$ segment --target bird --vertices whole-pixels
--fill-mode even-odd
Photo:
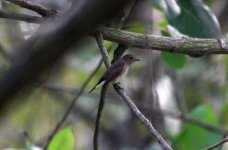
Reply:
[[[104,85],[106,83],[110,83],[112,84],[120,82],[121,79],[125,77],[128,71],[130,66],[135,62],[140,60],[133,55],[131,54],[127,54],[123,56],[118,60],[110,66],[97,83],[89,92],[90,93],[95,89],[99,87]]]

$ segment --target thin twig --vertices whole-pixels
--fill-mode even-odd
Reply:
[[[119,43],[117,47],[114,51],[114,55],[112,60],[111,63],[112,64],[119,59],[128,48],[128,46]],[[138,0],[135,0],[130,10],[126,16],[125,15],[120,24],[120,29],[121,29],[126,25],[129,20],[129,19],[133,12],[136,6],[137,6]]]
[[[97,113],[95,127],[94,135],[93,144],[94,150],[98,150],[99,134],[100,123],[103,107],[104,109],[105,101],[105,97],[108,87],[108,83],[105,83],[102,87],[101,93],[100,95],[100,99]]]
[[[172,149],[168,144],[156,130],[148,119],[141,113],[137,107],[132,101],[130,97],[120,88],[119,87],[118,85],[114,85],[114,87],[116,91],[123,99],[125,101],[132,111],[139,119],[145,126],[153,136],[155,136],[156,139],[165,150],[172,150]]]
[[[94,150],[98,150],[99,129],[101,116],[102,115],[102,111],[104,107],[105,101],[105,96],[107,91],[108,85],[108,83],[105,83],[102,87],[101,93],[100,96],[100,100],[99,104],[98,109],[96,120],[95,127],[93,143]],[[96,39],[100,52],[102,56],[102,58],[104,57],[108,57],[108,53],[107,50],[104,45],[104,42],[102,34],[98,33],[95,35]],[[104,63],[104,64],[108,64],[109,63],[109,59],[107,59]]]
[[[38,13],[40,15],[44,17],[50,17],[59,12],[53,9],[49,9],[42,5],[37,3],[31,2],[33,1],[25,0],[5,0],[10,2],[16,4],[24,8],[26,8],[33,11]]]
[[[104,57],[108,59],[105,60],[103,59],[104,63],[106,66],[106,68],[109,68],[110,66],[109,58],[108,58],[108,54],[107,50],[104,45],[103,35],[100,33],[98,33],[95,35],[96,39],[100,52],[102,56],[102,58],[105,58]]]
[[[221,141],[217,143],[216,144],[204,149],[205,150],[211,150],[221,146],[225,143],[228,142],[228,138],[224,139]]]
[[[10,19],[15,20],[23,21],[31,23],[40,23],[42,19],[41,17],[33,16],[25,14],[22,14],[11,12],[0,10],[0,18]]]
[[[172,150],[172,149],[168,144],[156,130],[152,125],[150,121],[143,115],[132,101],[128,95],[116,84],[114,84],[114,87],[116,91],[123,99],[125,101],[132,111],[140,120],[150,132],[152,135],[156,137],[156,139],[161,145],[165,150]],[[105,52],[101,51],[106,68],[109,68],[111,65],[108,58],[107,53],[108,52]]]
[[[63,116],[56,126],[54,130],[52,132],[48,138],[46,143],[44,147],[45,150],[49,147],[48,146],[53,138],[54,136],[60,128],[62,125],[64,123],[71,112],[73,110],[75,103],[83,93],[86,87],[90,81],[99,69],[102,63],[102,61],[100,61],[96,68],[94,70],[84,83],[79,91],[76,95],[75,98],[74,98],[65,112]]]
[[[130,18],[132,14],[136,7],[139,0],[135,0],[134,3],[133,3],[131,8],[127,15],[128,16],[125,16],[124,20],[123,18],[121,25],[122,23],[122,27],[126,25]]]

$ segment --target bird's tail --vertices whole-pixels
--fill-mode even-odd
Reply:
[[[97,86],[96,84],[89,92],[89,93],[93,92],[94,88],[95,90]]]
[[[102,79],[89,91],[89,93],[93,92],[93,90],[100,86],[101,86],[106,82],[104,81],[106,80]]]

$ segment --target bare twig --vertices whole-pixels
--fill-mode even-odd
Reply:
[[[122,27],[121,28],[127,24],[131,16],[137,5],[139,0],[134,0],[134,1],[130,9],[130,10],[126,16],[125,15],[121,23],[122,25],[121,24]]]
[[[49,9],[45,7],[44,6],[37,3],[31,2],[33,1],[25,0],[5,0],[8,1],[12,3],[16,4],[24,8],[26,8],[33,11],[38,13],[40,15],[44,17],[50,17],[59,12],[53,9]]]
[[[23,21],[31,23],[40,23],[42,18],[41,17],[33,16],[25,14],[22,14],[11,12],[0,10],[0,18],[11,19],[16,20]]]
[[[96,68],[94,70],[88,78],[84,83],[79,91],[76,95],[75,98],[74,98],[65,112],[63,116],[56,126],[54,130],[52,132],[48,138],[48,139],[44,147],[45,150],[49,147],[48,146],[53,138],[54,136],[60,128],[62,125],[64,123],[71,112],[73,110],[75,103],[83,93],[86,87],[90,81],[99,69],[102,63],[102,61],[100,61]]]
[[[114,85],[114,87],[117,92],[123,99],[125,101],[132,111],[145,126],[156,139],[161,145],[165,150],[172,150],[172,149],[168,144],[156,130],[148,119],[141,113],[137,107],[132,101],[130,97],[120,88],[119,89],[118,85]]]
[[[225,143],[228,142],[228,138],[227,138],[223,139],[223,140],[219,142],[214,145],[211,146],[207,148],[204,149],[207,150],[211,150],[221,146]]]
[[[119,43],[117,47],[114,51],[114,55],[112,60],[111,63],[112,64],[119,59],[128,48],[129,47]],[[137,6],[138,0],[135,0],[131,7],[131,8],[127,15],[125,16],[124,17],[121,22],[120,25],[120,29],[121,29],[126,25],[129,20],[129,19],[133,12],[136,6]]]
[[[104,57],[108,59],[105,60],[103,59],[104,63],[106,66],[106,68],[109,68],[110,66],[109,58],[108,58],[108,54],[107,50],[104,45],[103,35],[100,33],[98,33],[95,35],[96,39],[100,52],[102,56],[102,58],[105,58]],[[108,63],[109,65],[109,66],[107,65]]]
[[[161,145],[165,150],[172,150],[172,149],[168,144],[154,128],[149,120],[143,115],[132,101],[128,95],[116,84],[114,84],[114,87],[116,91],[123,99],[125,101],[132,111],[140,120],[150,132],[152,135],[156,137],[156,139]],[[108,52],[105,52],[101,51],[106,68],[109,68],[111,65],[108,58],[107,53]]]
[[[94,150],[98,150],[99,132],[100,125],[100,121],[105,102],[105,96],[107,91],[108,85],[108,83],[105,83],[102,87],[101,93],[100,95],[100,99],[98,108],[96,120],[95,127],[93,142],[93,144]],[[102,57],[108,57],[108,53],[106,48],[105,48],[102,34],[98,33],[95,35],[98,46],[100,51],[102,55]],[[105,63],[105,64],[109,63],[109,59],[107,59]]]
[[[105,101],[105,97],[108,87],[108,85],[110,84],[106,83],[102,86],[102,90],[101,91],[99,104],[97,114],[95,126],[94,136],[93,143],[94,150],[98,150],[99,134],[100,122],[103,108],[104,108]]]

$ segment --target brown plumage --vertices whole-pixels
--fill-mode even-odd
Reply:
[[[126,54],[114,63],[111,66],[104,74],[96,85],[91,89],[89,93],[90,93],[95,89],[101,85],[102,85],[107,82],[113,84],[118,82],[122,79],[121,78],[125,77],[129,69],[130,65],[134,63],[136,61],[140,61],[135,56],[130,54]]]

